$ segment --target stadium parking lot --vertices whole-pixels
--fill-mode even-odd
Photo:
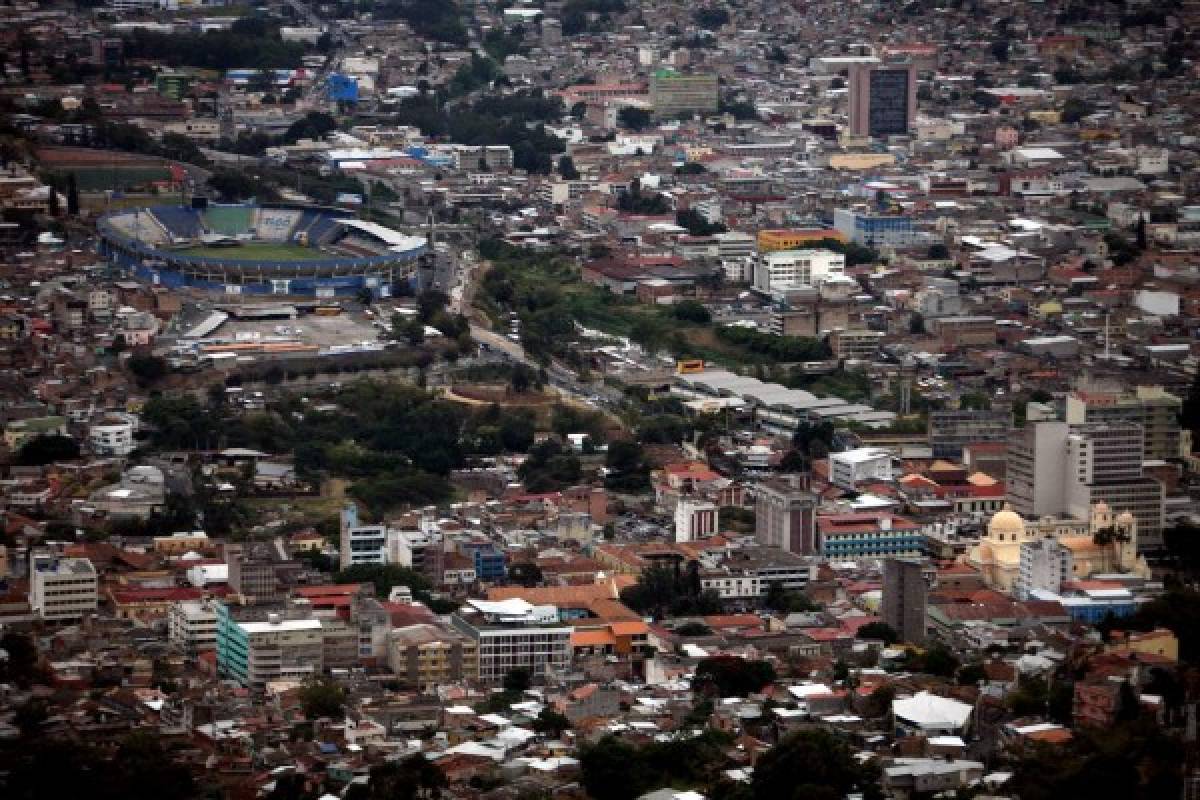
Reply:
[[[280,319],[229,319],[220,329],[217,335],[223,337],[235,337],[239,334],[258,334],[261,338],[274,337],[293,338],[301,342],[325,348],[335,345],[348,345],[366,341],[377,342],[379,328],[375,327],[372,320],[359,311],[335,316],[301,315],[292,320]]]

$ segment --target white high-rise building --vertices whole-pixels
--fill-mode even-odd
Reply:
[[[87,558],[65,558],[45,550],[34,550],[30,556],[30,605],[42,620],[58,622],[76,621],[98,610],[98,585],[97,574],[92,563]]]
[[[168,635],[171,642],[189,655],[194,655],[200,652],[215,650],[217,638],[217,612],[212,602],[207,600],[182,601],[172,604],[168,614]]]
[[[710,502],[684,497],[677,502],[675,512],[675,541],[680,542],[693,541],[711,536],[717,533],[719,525],[717,506]]]
[[[388,564],[388,538],[386,526],[380,525],[359,525],[357,505],[350,503],[343,508],[340,517],[339,561],[342,569],[361,564]]]
[[[1007,480],[1008,497],[1014,511],[1027,518],[1070,516],[1085,520],[1094,505],[1102,502],[1117,512],[1128,511],[1136,518],[1139,548],[1145,551],[1161,550],[1164,506],[1163,484],[1143,473],[1144,439],[1141,425],[1129,422],[1070,425],[1064,422],[1045,421],[1027,424],[1025,428],[1013,431],[1008,443]]]
[[[754,290],[767,293],[785,288],[801,286],[819,287],[831,278],[839,278],[845,276],[845,255],[821,249],[804,249],[768,252],[760,255],[754,271]]]

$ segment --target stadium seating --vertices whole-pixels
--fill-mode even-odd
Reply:
[[[191,209],[183,207],[159,207],[152,210],[154,216],[174,239],[193,239],[198,237],[202,234],[203,230],[200,218],[197,212]]]
[[[168,243],[170,239],[167,229],[155,216],[145,211],[135,211],[131,213],[121,213],[112,217],[112,224],[122,233],[131,238],[138,239],[148,244],[159,245]]]
[[[252,206],[219,206],[215,205],[209,207],[205,215],[205,223],[209,232],[230,236],[237,236],[247,233],[252,226],[255,210]]]
[[[322,216],[322,212],[317,211],[310,209],[306,209],[302,213],[300,218],[293,228],[292,238],[295,239],[302,233],[307,236],[311,228]]]
[[[309,230],[309,241],[310,245],[318,246],[328,244],[336,237],[343,227],[337,219],[329,216],[321,216]]]

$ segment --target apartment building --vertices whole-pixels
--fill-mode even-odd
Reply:
[[[83,558],[65,558],[45,550],[33,550],[30,555],[30,586],[29,601],[31,609],[44,621],[58,623],[74,622],[96,612],[98,604],[98,583],[96,570],[90,560]]]
[[[683,497],[678,500],[675,510],[675,542],[688,542],[709,537],[717,533],[719,528],[718,509],[714,503],[689,497]]]
[[[196,601],[182,601],[173,603],[168,612],[168,637],[170,642],[189,656],[194,656],[198,653],[217,649],[217,613],[216,604],[208,599]]]
[[[829,339],[830,347],[835,358],[843,360],[848,359],[872,359],[878,354],[885,336],[884,332],[864,329],[843,329],[839,328],[830,332]]]
[[[95,455],[127,456],[135,449],[134,435],[137,429],[136,419],[131,415],[107,414],[89,427],[88,438],[90,448]]]
[[[1144,460],[1163,460],[1180,458],[1181,427],[1178,419],[1183,400],[1158,386],[1138,386],[1133,393],[1076,391],[1068,395],[1066,403],[1066,422],[1072,426],[1090,423],[1135,423],[1141,426],[1144,438]]]
[[[833,485],[852,491],[858,483],[869,481],[882,481],[887,482],[893,480],[892,457],[890,452],[884,449],[867,447],[829,454],[830,481]]]
[[[796,555],[773,548],[750,547],[734,550],[718,565],[700,570],[701,589],[714,591],[722,600],[756,606],[775,584],[786,591],[803,591],[817,579],[818,564],[817,560]]]
[[[755,488],[756,502],[755,538],[760,545],[802,555],[811,555],[817,552],[815,529],[815,512],[818,498],[810,491],[806,478],[797,474],[758,483]]]
[[[929,441],[935,458],[961,458],[965,446],[984,443],[1002,443],[1006,441],[1012,421],[1009,411],[993,410],[955,410],[930,412],[928,426]]]
[[[836,559],[903,557],[915,557],[921,555],[924,539],[919,525],[910,520],[885,512],[877,513],[858,513],[817,515],[817,529],[819,552],[827,558]]]
[[[570,664],[572,626],[561,624],[556,606],[535,606],[523,600],[514,598],[501,601],[470,600],[451,617],[453,627],[474,642],[479,656],[479,681],[487,685],[498,685],[508,672],[518,667],[528,669],[535,680],[541,680],[551,674],[564,674]]]
[[[314,618],[285,618],[282,611],[269,612],[264,620],[237,620],[231,608],[222,602],[216,605],[217,617],[216,643],[218,671],[223,676],[251,688],[261,688],[270,681],[281,680],[303,681],[320,673],[324,665],[324,638],[321,620]]]
[[[852,64],[848,71],[849,128],[851,135],[858,137],[882,137],[907,134],[914,129],[917,103],[917,78],[915,64],[890,65]]]
[[[983,346],[994,347],[997,343],[997,327],[995,318],[988,316],[955,316],[936,318],[927,322],[930,334],[940,339],[945,346],[962,348]]]
[[[389,635],[388,665],[400,680],[423,691],[434,691],[440,685],[463,681],[476,681],[479,677],[479,655],[477,642],[461,633],[430,624],[418,624],[393,629]]]
[[[757,244],[759,252],[763,253],[790,250],[804,249],[804,245],[827,239],[845,242],[847,238],[841,231],[829,228],[804,228],[802,229],[768,229],[760,230],[757,235]]]
[[[924,644],[926,636],[926,610],[928,589],[922,563],[916,560],[889,558],[884,562],[882,596],[882,620],[897,632],[903,642],[918,645]]]
[[[382,525],[359,525],[357,504],[349,503],[341,510],[340,519],[339,561],[342,570],[358,564],[387,564],[387,528]]]
[[[845,276],[845,255],[831,251],[814,249],[766,252],[760,256],[755,267],[753,287],[758,291],[767,293],[784,288],[800,286],[819,287],[831,278]]]
[[[834,226],[841,234],[844,239],[869,247],[900,247],[914,244],[920,239],[911,217],[897,214],[882,214],[846,209],[834,209]]]

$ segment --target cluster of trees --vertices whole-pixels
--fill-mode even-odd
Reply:
[[[579,458],[556,439],[546,439],[529,450],[528,456],[518,469],[518,474],[529,492],[548,492],[563,489],[580,483],[583,473]]]
[[[618,112],[617,119],[619,125],[624,128],[637,132],[645,129],[651,126],[653,122],[653,114],[647,110],[631,106],[622,107]]]
[[[313,719],[325,717],[335,719],[341,716],[345,706],[346,694],[344,690],[329,678],[321,677],[309,681],[300,689],[299,698],[306,717]]]
[[[730,734],[710,729],[700,735],[638,746],[611,735],[581,749],[581,782],[593,800],[629,800],[664,786],[696,787],[709,797],[745,800],[833,800],[859,793],[866,800],[880,800],[879,770],[875,762],[860,762],[848,741],[822,730],[799,731],[786,737],[757,760],[750,787],[731,783],[721,772],[731,766],[727,752],[733,742]]]
[[[418,127],[427,136],[448,138],[457,143],[475,146],[490,145],[507,145],[513,148],[514,166],[534,173],[549,174],[553,167],[553,155],[565,152],[565,142],[545,130],[545,123],[562,118],[565,109],[560,98],[545,96],[539,88],[507,94],[485,94],[466,106],[448,107],[431,94],[410,98],[400,105],[392,118],[395,123]],[[501,73],[494,61],[474,54],[470,63],[462,67],[451,81],[451,94],[463,94],[498,79]]]
[[[786,590],[780,583],[774,582],[769,587],[763,602],[766,607],[773,610],[785,613],[804,612],[821,610],[820,604],[814,602],[803,592]]]
[[[344,800],[423,800],[440,797],[442,792],[449,784],[444,772],[422,754],[418,753],[398,761],[386,761],[370,768],[366,784],[354,783],[345,789]]]
[[[635,493],[647,491],[650,487],[650,465],[646,460],[642,446],[636,442],[625,438],[610,443],[606,455],[606,465],[609,471],[605,478],[605,488],[620,492]]]
[[[832,355],[827,343],[821,340],[803,337],[787,336],[777,336],[738,326],[720,326],[716,328],[716,336],[723,342],[746,350],[755,356],[777,362],[813,361],[827,359]]]
[[[228,30],[212,30],[202,33],[162,33],[136,28],[125,41],[125,57],[129,59],[147,59],[160,62],[172,67],[187,66],[221,70],[233,68],[296,68],[301,66],[305,48],[302,43],[283,41],[279,33],[279,21],[261,16],[252,16],[236,19]]]
[[[639,179],[635,178],[631,182],[628,190],[619,192],[617,202],[617,209],[625,213],[654,216],[668,214],[671,210],[671,206],[666,197],[661,193],[653,191],[643,191]]]
[[[553,355],[565,356],[569,345],[576,337],[575,320],[561,287],[575,280],[578,274],[567,260],[548,254],[530,254],[499,241],[487,240],[480,244],[480,255],[492,262],[492,267],[482,280],[478,299],[504,312],[516,312],[520,320],[521,343],[527,354],[540,361],[547,361]]]
[[[689,234],[695,236],[708,236],[713,234],[726,232],[728,228],[721,222],[712,223],[693,209],[684,209],[676,212],[676,224],[688,230]]]
[[[383,565],[362,564],[351,566],[334,574],[333,579],[335,583],[371,583],[379,599],[386,599],[394,587],[403,586],[408,588],[412,591],[414,598],[425,604],[436,613],[449,613],[457,608],[457,604],[441,600],[431,593],[433,586],[425,576],[409,568],[396,565]]]
[[[493,406],[471,410],[414,387],[390,382],[357,381],[334,394],[338,411],[315,411],[296,396],[284,396],[278,410],[232,415],[220,403],[219,393],[206,405],[190,396],[156,396],[148,402],[144,413],[155,445],[164,449],[210,449],[221,446],[241,446],[272,452],[294,452],[297,472],[305,480],[318,480],[323,474],[355,480],[350,492],[376,514],[401,505],[437,503],[449,497],[452,491],[446,477],[450,471],[463,465],[468,454],[494,455],[503,452],[526,452],[533,443],[534,422],[527,411],[509,411]]]
[[[731,735],[711,729],[696,737],[638,744],[610,735],[582,747],[580,753],[580,781],[592,800],[632,800],[648,792],[667,786],[704,786],[717,781],[729,761],[724,751],[733,743]]]
[[[1188,749],[1179,738],[1165,731],[1155,722],[1135,715],[1103,729],[1085,727],[1076,729],[1070,742],[1062,745],[1035,744],[1022,749],[1012,765],[1014,776],[1005,789],[1024,800],[1053,800],[1070,797],[1093,798],[1097,800],[1147,800],[1181,796]]]
[[[693,690],[699,693],[721,697],[743,697],[760,691],[775,680],[776,672],[769,662],[758,660],[750,660],[734,656],[721,655],[704,659],[698,664],[692,683]]]
[[[62,461],[69,461],[78,457],[80,452],[79,445],[73,437],[54,434],[44,434],[35,436],[25,441],[17,451],[16,463],[22,466],[42,466]]]
[[[808,247],[828,250],[846,255],[846,266],[876,263],[879,259],[879,254],[876,250],[854,242],[843,242],[834,238],[825,238],[805,245]]]
[[[462,18],[462,11],[454,0],[388,0],[384,2],[377,2],[374,6],[373,14],[378,19],[403,19],[419,37],[464,47],[468,41],[468,34]]]
[[[5,749],[0,756],[0,767],[7,773],[0,783],[5,800],[37,800],[48,797],[87,797],[99,800],[190,800],[201,796],[199,788],[184,761],[166,748],[156,735],[148,732],[137,732],[118,740],[108,736],[84,737],[78,740],[48,740],[30,736],[18,747]]]
[[[647,568],[639,575],[637,583],[621,592],[621,600],[633,610],[659,618],[670,616],[705,615],[720,613],[722,607],[719,596],[713,590],[702,590],[698,562],[689,562],[685,572],[677,561],[673,566],[656,565]]]
[[[729,24],[730,20],[730,16],[727,10],[723,8],[710,6],[698,9],[694,14],[694,18],[699,25],[706,29],[715,30]]]
[[[625,0],[567,0],[562,9],[561,13],[562,31],[564,35],[571,36],[585,32],[592,28],[603,29],[608,23],[610,14],[626,12],[627,8]],[[596,25],[589,27],[588,14],[598,14]]]

